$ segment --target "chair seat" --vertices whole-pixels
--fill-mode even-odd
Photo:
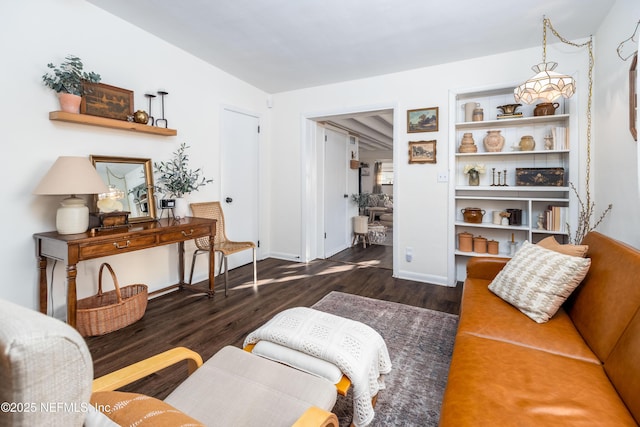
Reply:
[[[209,426],[256,425],[257,419],[262,427],[292,425],[311,405],[330,411],[336,402],[336,388],[329,381],[254,355],[235,347],[228,346],[223,348],[191,375],[166,398],[165,402],[186,413]]]
[[[246,250],[250,248],[254,248],[257,246],[252,242],[236,242],[227,241],[225,242],[216,243],[214,247],[215,251],[221,252],[227,255]]]

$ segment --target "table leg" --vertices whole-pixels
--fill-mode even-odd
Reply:
[[[75,264],[67,265],[67,323],[75,328],[77,321],[76,313],[77,307],[77,297],[76,282],[77,270]]]
[[[214,294],[215,269],[215,259],[214,240],[214,236],[210,236],[209,239],[210,244],[209,253],[209,297],[212,297]]]
[[[39,265],[39,308],[41,313],[47,314],[48,298],[48,287],[46,273],[47,263],[47,259],[41,256],[38,261]]]
[[[185,285],[184,278],[185,269],[184,258],[184,241],[180,241],[178,244],[178,252],[179,282],[180,288],[181,288]]]

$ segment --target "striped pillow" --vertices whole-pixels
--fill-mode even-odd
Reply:
[[[575,257],[559,253],[525,241],[520,249],[498,274],[489,286],[489,290],[504,300],[517,308],[526,315],[538,323],[545,323],[555,314],[562,304],[580,283],[587,273],[591,262],[589,258]]]

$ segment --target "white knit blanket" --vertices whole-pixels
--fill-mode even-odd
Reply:
[[[385,388],[383,375],[391,371],[391,363],[386,344],[380,334],[370,327],[362,323],[305,307],[298,307],[283,311],[246,337],[244,345],[253,344],[261,340],[270,341],[308,354],[335,364],[350,380],[353,386],[353,405],[354,409],[353,424],[357,427],[366,426],[373,420],[374,414],[372,399],[379,391]]]

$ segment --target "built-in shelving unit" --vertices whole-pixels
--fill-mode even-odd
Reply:
[[[110,128],[158,135],[163,136],[177,136],[177,130],[146,125],[133,122],[112,119],[84,114],[77,114],[60,111],[53,111],[49,113],[49,119],[55,121],[60,121],[87,125]]]
[[[449,146],[451,163],[450,208],[453,219],[450,223],[451,273],[458,280],[464,280],[466,262],[472,256],[509,256],[512,240],[520,243],[525,240],[536,242],[550,235],[555,235],[560,242],[568,241],[568,231],[551,231],[537,227],[538,216],[553,205],[569,209],[567,221],[570,225],[576,223],[577,208],[569,183],[575,181],[578,144],[571,137],[577,133],[570,113],[571,101],[561,102],[554,116],[533,116],[535,105],[518,107],[518,112],[523,112],[522,117],[498,119],[499,105],[514,104],[513,87],[506,86],[497,88],[452,92],[450,98],[450,114],[454,121],[450,126],[450,142]],[[516,186],[516,168],[553,168],[562,167],[565,171],[564,186]],[[458,235],[465,232],[499,242],[499,254],[494,254],[459,251]],[[522,220],[520,225],[493,224],[493,212],[519,208],[522,212]],[[482,142],[489,130],[499,130],[506,140],[501,152],[486,152]],[[480,186],[470,186],[464,170],[466,164],[484,164],[486,172],[480,175]],[[464,105],[468,102],[477,102],[483,109],[484,121],[465,121]],[[485,213],[481,223],[469,223],[464,221],[463,210],[468,207],[483,209]],[[460,153],[459,148],[464,133],[471,133],[478,151],[474,153]],[[556,143],[561,149],[544,149],[544,137],[554,132],[564,135],[563,145]],[[536,144],[532,151],[520,151],[518,144],[523,135],[532,135]],[[506,181],[498,182],[497,172],[503,173],[507,170]]]

